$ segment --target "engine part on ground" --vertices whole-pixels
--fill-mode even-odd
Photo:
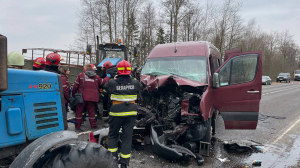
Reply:
[[[188,128],[187,133],[190,135],[191,139],[189,140],[194,141],[199,141],[206,135],[204,134],[207,130],[207,126],[206,128],[203,123],[198,123],[200,124],[194,124],[190,125],[189,130]]]
[[[34,168],[46,167],[49,168],[85,168],[89,167],[108,168],[117,168],[118,166],[117,160],[109,151],[99,144],[87,141],[76,141],[69,143],[46,153],[33,167]]]
[[[211,143],[206,142],[202,141],[200,141],[199,150],[199,154],[206,156],[209,156],[209,152],[211,144]]]
[[[196,153],[195,154],[197,160],[197,164],[200,166],[204,163],[204,159],[200,154]]]
[[[189,155],[195,158],[197,157],[188,149],[181,146],[175,145],[171,145],[171,147],[166,146],[162,143],[163,141],[164,140],[160,137],[158,137],[157,132],[153,129],[155,128],[151,127],[151,139],[153,147],[153,151],[159,155],[168,159],[174,160],[176,159],[180,159],[185,155]]]
[[[132,137],[132,146],[137,149],[140,149],[144,144],[144,138],[140,135],[142,134],[133,134]]]
[[[25,168],[31,168],[38,159],[47,151],[51,148],[58,144],[68,141],[78,139],[78,135],[75,132],[71,131],[58,131],[60,132],[55,132],[45,135],[38,139],[33,142],[29,145],[19,154],[11,165],[10,167],[13,168],[19,168],[21,165]]]
[[[189,142],[184,143],[183,147],[184,147],[192,151],[195,151],[197,147],[197,144],[194,142],[189,141]]]

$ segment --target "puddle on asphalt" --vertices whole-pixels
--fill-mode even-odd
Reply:
[[[205,160],[205,165],[212,165],[218,167],[239,167],[243,168],[247,166],[252,167],[258,167],[269,168],[267,167],[275,168],[294,167],[298,167],[297,165],[299,161],[300,157],[300,134],[295,140],[295,136],[289,136],[294,138],[294,142],[289,148],[286,144],[268,145],[263,146],[264,153],[248,152],[242,152],[242,153],[234,151],[230,151],[224,148],[223,141],[219,140],[214,140],[211,152],[211,156]],[[262,162],[261,166],[253,166],[252,164],[254,160],[259,160]],[[231,161],[228,162],[222,162],[217,159],[220,158],[222,159],[227,158]]]
[[[245,165],[252,165],[253,160],[259,160],[262,162],[261,167],[283,168],[286,167],[294,167],[294,166],[298,167],[297,165],[299,161],[300,157],[300,136],[294,135],[290,135],[289,137],[295,141],[292,145],[288,146],[285,144],[268,145],[264,145],[265,152],[263,153],[252,153],[249,157],[245,157],[243,161]]]

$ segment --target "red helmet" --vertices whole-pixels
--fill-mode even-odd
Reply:
[[[106,61],[103,65],[103,68],[108,69],[112,67],[112,63],[110,61]]]
[[[131,67],[130,63],[124,60],[120,61],[117,65],[118,71],[118,75],[130,75],[131,73]]]
[[[86,65],[91,65],[92,69],[96,71],[97,69],[95,65],[93,64],[88,64]],[[86,70],[85,65],[83,68],[84,73]]]
[[[93,70],[96,71],[97,69],[95,65],[93,64],[89,64],[91,65]]]
[[[47,55],[46,58],[46,63],[44,64],[49,65],[58,65],[60,62],[61,56],[59,54],[55,53],[51,53]]]
[[[41,69],[41,68],[45,68],[46,59],[42,57],[39,57],[35,59],[33,66],[34,67]]]

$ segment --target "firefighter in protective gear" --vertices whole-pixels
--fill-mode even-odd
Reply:
[[[45,64],[46,66],[44,70],[46,71],[53,72],[59,74],[59,70],[58,70],[61,58],[61,56],[59,54],[55,53],[51,53],[47,55],[46,58],[46,62]]]
[[[22,69],[25,63],[24,62],[24,58],[22,54],[16,51],[11,52],[8,56],[7,61],[8,61],[7,63],[8,67],[13,68]]]
[[[106,79],[101,79],[93,70],[91,65],[89,64],[85,66],[85,72],[79,74],[75,82],[74,81],[74,86],[72,92],[72,97],[74,97],[77,92],[82,94],[84,102],[85,103],[78,103],[76,109],[75,121],[78,123],[74,125],[76,129],[80,129],[80,127],[82,123],[82,114],[84,111],[85,107],[87,107],[89,115],[89,119],[91,127],[92,128],[96,128],[97,124],[95,117],[95,102],[99,102],[99,94],[98,92],[99,86],[104,85],[109,79],[109,77],[104,78]]]
[[[33,66],[33,70],[43,70],[45,67],[46,59],[42,57],[39,57],[35,59],[34,62]]]
[[[104,88],[101,94],[101,95],[103,98],[103,117],[107,117],[108,115],[108,110],[109,112],[108,106],[109,100],[108,102],[109,98],[107,92]],[[100,77],[101,78],[105,78],[107,76],[106,71],[107,70],[111,68],[112,67],[112,63],[109,61],[107,61],[103,64],[102,73]]]
[[[121,168],[125,168],[129,165],[129,161],[131,156],[131,148],[132,140],[133,128],[135,124],[137,113],[137,107],[135,104],[135,100],[137,100],[137,96],[140,88],[140,84],[137,80],[130,78],[131,70],[131,66],[128,61],[123,60],[117,64],[118,72],[118,76],[114,79],[109,80],[107,84],[104,87],[109,95],[112,102],[112,105],[110,109],[109,116],[109,141],[108,150],[112,152],[113,156],[118,158],[118,154],[119,148],[118,150],[119,131],[122,126],[122,142],[120,152],[121,159],[120,157]]]

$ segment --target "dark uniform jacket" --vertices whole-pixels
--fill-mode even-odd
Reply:
[[[84,94],[83,95],[84,102],[85,101],[99,102],[99,93],[98,91],[100,85],[101,86],[105,84],[109,79],[109,77],[107,77],[103,79],[98,76],[95,72],[91,71],[87,71],[84,73],[80,73],[77,78],[75,82],[74,81],[74,86],[72,92],[72,96],[74,97],[76,93],[76,92]],[[83,79],[85,78],[84,84],[84,88],[82,87],[83,85]]]
[[[61,74],[62,82],[63,91],[64,93],[64,97],[65,103],[68,103],[68,100],[70,99],[70,95],[69,93],[70,89],[69,80],[68,82],[68,77],[66,76],[67,75]]]
[[[53,72],[59,74],[60,74],[59,69],[58,71],[58,66],[54,66],[52,65],[50,66],[48,65],[47,64],[44,70],[46,71]]]
[[[118,78],[109,80],[107,84],[104,87],[107,92],[110,96],[113,105],[111,106],[109,115],[112,116],[126,117],[127,116],[133,116],[137,115],[137,108],[135,104],[134,103],[135,100],[137,100],[137,96],[140,88],[140,84],[137,80],[130,78],[131,77],[127,75],[125,76],[118,76]]]

